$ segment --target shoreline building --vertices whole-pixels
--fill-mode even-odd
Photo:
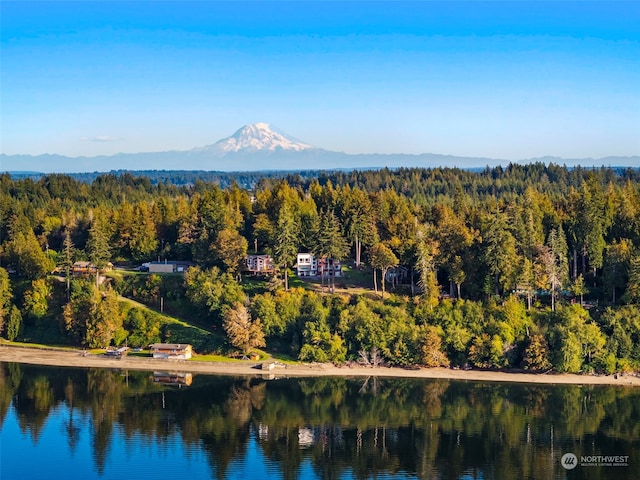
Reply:
[[[188,344],[155,343],[149,346],[152,352],[153,359],[174,359],[183,360],[191,358],[192,354],[192,346]]]

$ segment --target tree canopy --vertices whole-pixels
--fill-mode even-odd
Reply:
[[[623,311],[633,319],[640,307],[640,170],[634,169],[564,167],[534,163],[472,171],[450,168],[317,172],[310,174],[238,174],[238,178],[204,175],[195,181],[172,184],[171,179],[188,178],[180,173],[146,177],[124,172],[87,177],[48,175],[37,178],[0,177],[0,330],[17,338],[52,337],[86,345],[118,344],[128,338],[175,338],[175,330],[167,331],[122,307],[123,294],[157,309],[166,304],[212,331],[223,332],[226,317],[245,308],[245,314],[258,319],[267,343],[297,357],[344,361],[370,357],[373,348],[386,362],[466,365],[573,371],[620,371],[640,368],[636,355],[640,339],[617,313]],[[299,252],[311,252],[331,263],[342,259],[346,274],[358,279],[357,292],[333,287],[326,296],[313,290],[313,282],[299,279],[308,292],[289,286],[289,274]],[[86,278],[71,276],[73,261],[88,260],[101,272],[110,262],[129,268],[160,258],[197,264],[179,279],[144,276],[119,281],[117,276],[89,285]],[[250,251],[273,256],[276,279],[243,281],[243,258]],[[382,298],[369,294],[381,287]]]

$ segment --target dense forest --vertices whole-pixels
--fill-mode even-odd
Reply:
[[[0,330],[6,339],[99,347],[124,344],[142,346],[155,341],[190,341],[199,353],[243,351],[259,347],[305,361],[362,361],[376,364],[528,369],[533,371],[596,372],[640,371],[640,171],[636,169],[575,169],[539,163],[469,171],[452,168],[323,172],[313,177],[296,174],[262,177],[249,190],[235,182],[201,181],[182,186],[121,172],[101,175],[89,183],[64,175],[47,175],[37,180],[0,175]],[[73,262],[86,259],[102,271],[109,263],[129,268],[158,258],[194,262],[184,275],[162,275],[120,270],[86,277],[70,275]],[[303,282],[292,274],[298,251],[343,262],[345,277]],[[277,268],[271,278],[249,278],[241,269],[247,252],[271,255]],[[160,310],[187,323],[169,322]]]
[[[251,189],[261,180],[265,178],[285,178],[291,176],[304,179],[311,179],[316,178],[325,172],[317,170],[283,171],[275,170],[231,172],[195,170],[113,170],[108,174],[118,176],[126,175],[134,177],[144,177],[149,179],[150,183],[154,185],[160,183],[175,185],[193,185],[198,181],[216,184],[222,188],[226,188],[235,183],[244,188]],[[68,176],[75,180],[85,183],[90,183],[99,177],[105,175],[105,172],[96,172],[69,173]],[[10,172],[13,179],[29,179],[37,181],[47,174],[37,172]]]

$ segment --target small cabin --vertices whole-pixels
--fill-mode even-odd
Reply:
[[[152,352],[153,359],[178,359],[182,360],[191,358],[192,354],[192,346],[189,344],[158,343],[157,343],[149,346]]]

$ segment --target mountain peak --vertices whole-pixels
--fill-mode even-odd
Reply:
[[[298,141],[291,137],[270,127],[268,123],[255,123],[246,125],[239,129],[231,136],[218,141],[213,147],[225,153],[245,151],[251,152],[264,151],[271,152],[280,150],[293,151],[300,151],[312,149],[312,146]]]

